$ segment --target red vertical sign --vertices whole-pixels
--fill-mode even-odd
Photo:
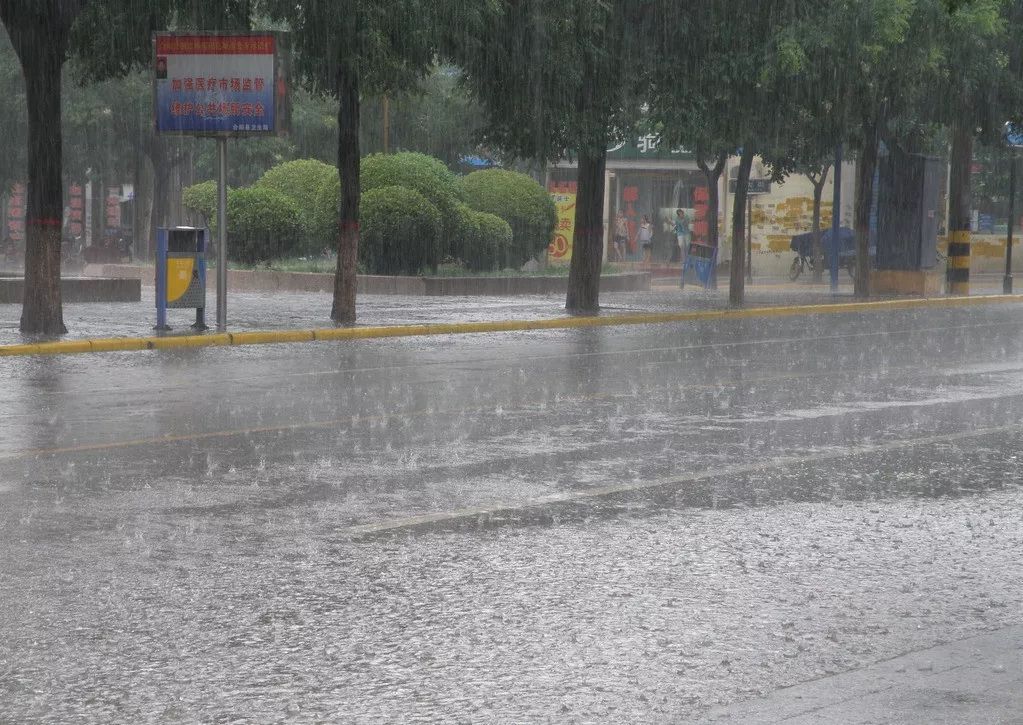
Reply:
[[[24,243],[25,239],[26,195],[25,184],[17,183],[12,188],[5,227],[5,235],[19,243]]]
[[[84,232],[84,225],[85,203],[84,188],[78,182],[72,182],[69,187],[68,191],[69,207],[67,225],[69,231],[72,237],[81,237]]]

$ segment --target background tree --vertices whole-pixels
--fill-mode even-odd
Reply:
[[[85,5],[86,0],[1,0],[0,15],[20,62],[25,84],[28,125],[27,161],[28,183],[26,218],[25,289],[20,328],[23,333],[52,335],[65,333],[60,286],[61,230],[63,203],[61,168],[61,73],[67,54],[71,29]]]
[[[337,163],[341,186],[338,214],[338,256],[331,317],[337,324],[354,325],[356,318],[356,282],[359,236],[361,103],[363,97],[403,91],[415,87],[428,72],[436,55],[435,29],[447,6],[440,0],[396,0],[387,4],[365,0],[266,0],[265,8],[273,19],[287,23],[293,34],[296,62],[302,81],[312,92],[332,95],[338,100],[337,117],[338,134]]]
[[[587,0],[501,0],[477,27],[470,27],[449,45],[455,60],[465,70],[465,83],[486,114],[484,138],[488,145],[544,164],[570,152],[578,165],[575,230],[566,308],[575,313],[592,314],[599,310],[599,286],[603,247],[603,208],[606,150],[612,144],[631,135],[646,95],[646,69],[655,57],[662,26],[657,21],[662,4],[645,0],[609,0],[600,3]]]
[[[651,113],[662,129],[663,136],[672,145],[692,149],[708,183],[712,243],[717,243],[718,182],[728,156],[740,153],[732,211],[729,297],[731,304],[740,305],[744,302],[745,236],[747,193],[754,155],[775,156],[788,105],[787,84],[773,83],[766,67],[780,35],[780,29],[795,21],[793,4],[779,0],[710,0],[695,14],[666,11],[664,41],[657,54],[660,61],[652,65]]]

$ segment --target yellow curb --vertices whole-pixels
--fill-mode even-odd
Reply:
[[[242,332],[141,338],[105,338],[8,345],[0,345],[0,357],[210,347],[354,340],[383,338],[585,328],[731,319],[750,319],[772,317],[951,307],[1023,302],[1023,295],[985,295],[968,297],[922,298],[815,305],[802,305],[657,313],[642,313],[610,316],[574,317],[533,320],[515,320],[364,327]]]

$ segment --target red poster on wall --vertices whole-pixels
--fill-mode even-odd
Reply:
[[[25,239],[26,195],[26,188],[24,184],[17,183],[12,188],[5,223],[5,236],[9,236],[12,240],[18,243],[23,243]]]
[[[68,209],[67,228],[72,237],[80,237],[84,234],[85,211],[85,202],[84,187],[80,184],[76,182],[72,182],[69,186],[68,191]]]
[[[119,230],[121,226],[121,211],[120,207],[121,187],[119,186],[109,187],[106,201],[105,228],[108,230]]]

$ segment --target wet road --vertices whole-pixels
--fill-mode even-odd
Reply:
[[[0,721],[104,722],[429,721],[698,721],[710,707],[1021,620],[1023,517],[1023,306],[977,308],[309,345],[0,360]]]

